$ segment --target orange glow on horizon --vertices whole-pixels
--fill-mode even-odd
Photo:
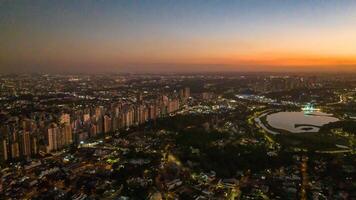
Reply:
[[[223,58],[217,59],[210,59],[209,63],[215,63],[233,65],[256,65],[279,66],[329,66],[336,65],[334,66],[347,65],[356,65],[356,56],[348,56],[350,57],[342,56],[327,56],[307,55],[293,54],[289,55],[277,54],[269,54],[265,55],[261,55],[239,56],[231,56]]]

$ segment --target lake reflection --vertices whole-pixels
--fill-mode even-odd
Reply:
[[[268,115],[266,119],[270,126],[274,127],[274,128],[286,130],[294,133],[307,132],[317,132],[319,131],[319,127],[331,122],[335,122],[339,120],[338,119],[328,114],[321,112],[314,112],[306,114],[303,112],[279,112],[277,113],[273,113],[269,115]]]

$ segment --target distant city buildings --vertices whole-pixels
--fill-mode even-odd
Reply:
[[[300,197],[318,199],[352,199],[355,195],[353,180],[355,169],[353,160],[355,139],[352,129],[334,128],[327,132],[302,134],[300,138],[293,134],[280,134],[276,136],[264,131],[258,122],[265,120],[261,118],[263,114],[281,110],[291,111],[298,110],[309,102],[335,113],[349,123],[353,119],[350,111],[354,112],[356,77],[347,76],[273,75],[261,73],[241,75],[232,74],[162,75],[125,74],[87,75],[53,75],[45,74],[23,75],[0,75],[0,162],[1,166],[0,199],[227,199],[295,199]]]
[[[161,95],[157,98],[149,99],[143,99],[142,94],[137,95],[137,101],[130,102],[120,102],[97,106],[90,108],[70,110],[68,113],[38,113],[30,114],[30,118],[26,117],[15,117],[11,120],[1,124],[0,135],[0,160],[3,162],[24,159],[28,159],[39,154],[44,154],[58,151],[73,144],[76,145],[90,138],[94,138],[100,135],[107,135],[119,130],[141,125],[151,120],[166,116],[179,110],[183,104],[187,101],[190,96],[190,89],[186,87],[182,89],[180,94]]]

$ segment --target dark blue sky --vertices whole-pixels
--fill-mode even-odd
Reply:
[[[240,1],[198,0],[190,1],[98,1],[85,0],[81,1],[24,1],[9,0],[0,2],[0,71],[22,70],[29,71],[56,71],[60,70],[75,71],[150,71],[154,70],[175,71],[191,69],[197,70],[204,65],[214,66],[214,70],[244,70],[248,66],[257,70],[274,69],[278,66],[297,66],[353,65],[356,54],[356,1],[326,1],[322,0],[310,1],[291,1],[287,0],[263,1],[250,0]]]

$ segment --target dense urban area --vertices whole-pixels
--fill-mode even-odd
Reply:
[[[1,166],[0,199],[149,199],[153,200],[166,199],[282,199],[356,199],[356,75],[352,74],[232,73],[208,73],[204,74],[75,74],[46,74],[0,75],[0,158]],[[289,129],[281,127],[288,123],[280,120],[296,121],[298,117],[282,117],[291,115],[309,119],[310,123],[314,120],[324,120],[322,124],[307,124],[298,121]]]

